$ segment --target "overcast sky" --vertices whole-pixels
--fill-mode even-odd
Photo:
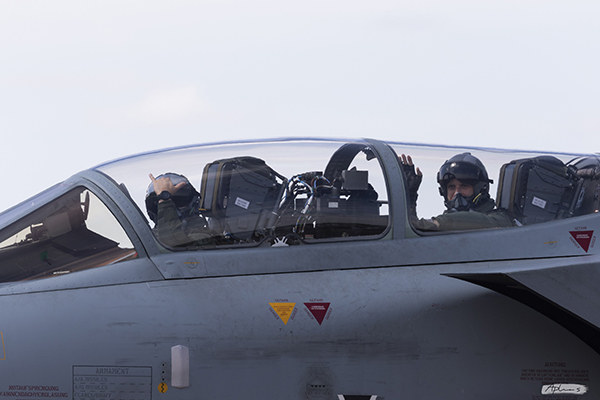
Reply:
[[[215,141],[288,136],[371,137],[385,140],[579,152],[600,152],[600,1],[533,0],[305,1],[238,0],[154,1],[14,1],[0,0],[0,122],[2,154],[0,164],[4,177],[17,184],[1,195],[0,211],[81,170],[111,159],[156,148]]]

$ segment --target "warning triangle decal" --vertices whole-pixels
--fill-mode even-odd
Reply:
[[[594,231],[570,231],[570,233],[577,243],[581,246],[583,250],[587,253],[593,236]]]
[[[323,320],[326,315],[330,305],[330,303],[303,303],[321,326]]]
[[[272,308],[286,325],[290,317],[295,306],[295,303],[269,303]]]

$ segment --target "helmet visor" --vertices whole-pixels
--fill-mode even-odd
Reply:
[[[438,183],[447,182],[454,178],[455,178],[462,182],[471,181],[469,182],[485,181],[485,179],[482,175],[478,167],[470,163],[460,162],[453,162],[442,165],[438,174]]]

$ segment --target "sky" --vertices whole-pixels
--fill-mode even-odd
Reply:
[[[392,141],[585,153],[600,152],[600,2],[584,0],[449,0],[316,1],[288,2],[269,0],[194,0],[148,1],[0,0],[0,169],[16,185],[0,199],[1,211],[82,170],[105,161],[148,150],[197,143],[271,137],[366,137]]]

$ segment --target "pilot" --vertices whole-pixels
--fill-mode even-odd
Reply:
[[[148,174],[152,182],[147,189],[145,202],[148,215],[155,224],[154,231],[161,242],[171,247],[208,245],[213,244],[212,236],[205,220],[199,213],[199,194],[186,177],[173,173],[166,173],[155,178],[152,174]]]
[[[492,228],[513,226],[512,219],[505,211],[495,209],[495,203],[489,193],[489,185],[494,182],[489,179],[485,167],[478,158],[467,152],[452,157],[443,164],[437,174],[440,194],[444,197],[445,212],[431,219],[418,219],[416,211],[417,192],[422,180],[422,173],[418,167],[416,169],[410,156],[402,154],[400,160],[407,179],[407,184],[409,200],[409,213],[411,222],[416,229],[428,231],[436,231],[459,230]]]

